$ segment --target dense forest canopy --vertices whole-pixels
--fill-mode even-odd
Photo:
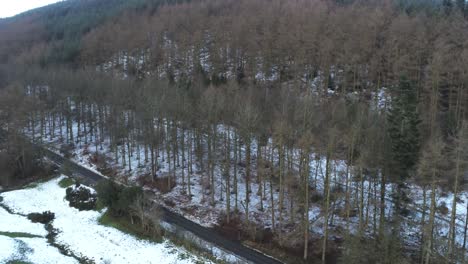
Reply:
[[[10,18],[4,19],[0,22],[0,46],[2,47],[0,56],[3,62],[16,57],[22,52],[26,52],[25,56],[35,55],[43,66],[51,64],[67,64],[74,63],[77,56],[78,56],[82,37],[92,29],[109,19],[116,17],[125,12],[141,10],[155,10],[161,3],[168,3],[172,1],[150,0],[68,0],[29,11]]]
[[[27,133],[35,143],[59,137],[61,143],[94,150],[96,160],[108,149],[106,169],[111,165],[121,169],[121,180],[128,182],[136,169],[131,160],[137,155],[139,168],[148,168],[149,182],[161,181],[161,163],[168,163],[163,185],[166,193],[179,184],[187,201],[192,199],[194,177],[201,182],[202,205],[220,209],[220,223],[228,226],[238,222],[242,238],[262,244],[271,233],[267,248],[273,245],[305,261],[333,259],[345,263],[461,263],[466,257],[468,214],[460,212],[468,203],[465,187],[468,163],[468,8],[463,0],[153,0],[68,0],[0,21],[0,119],[5,129],[14,134]],[[310,219],[316,207],[321,221]],[[447,205],[444,199],[448,192],[453,197]],[[310,226],[321,222],[320,232]],[[407,234],[406,229],[417,230],[412,236]]]

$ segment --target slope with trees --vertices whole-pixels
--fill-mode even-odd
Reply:
[[[426,263],[455,262],[465,259],[467,226],[465,178],[466,172],[466,130],[468,118],[467,62],[467,23],[464,4],[447,1],[362,1],[276,0],[176,1],[164,3],[140,0],[127,5],[114,3],[112,11],[89,24],[59,27],[57,21],[30,36],[30,28],[14,22],[10,26],[0,25],[0,29],[24,33],[26,37],[0,42],[2,54],[9,66],[1,68],[2,97],[27,102],[16,109],[7,103],[0,105],[0,113],[7,113],[6,120],[23,120],[14,126],[37,142],[52,142],[51,146],[68,145],[78,158],[86,157],[103,173],[124,182],[142,185],[157,192],[166,206],[204,223],[212,223],[229,236],[254,242],[263,249],[279,248],[305,261],[339,259],[344,262]],[[79,35],[70,58],[53,52],[56,44],[65,45],[70,34]],[[43,12],[59,12],[60,7],[51,7],[18,17],[17,21],[32,21]],[[94,1],[71,8],[78,14]],[[62,59],[45,59],[50,51]],[[80,15],[64,15],[73,22]],[[21,119],[11,118],[9,113],[21,114]],[[102,1],[103,8],[114,1]]]

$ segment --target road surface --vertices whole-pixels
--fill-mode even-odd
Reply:
[[[228,240],[213,230],[202,226],[194,222],[189,220],[182,216],[171,211],[166,208],[162,207],[163,215],[163,219],[167,222],[191,232],[200,238],[247,260],[253,263],[264,264],[279,264],[283,263],[275,259],[243,245],[240,242]],[[85,184],[92,185],[104,179],[104,177],[57,154],[45,148],[41,148],[45,156],[46,156],[51,160],[59,165],[63,164],[64,162],[68,161],[69,168],[73,173],[78,174],[83,178]]]

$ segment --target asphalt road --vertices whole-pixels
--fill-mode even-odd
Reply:
[[[239,242],[229,240],[220,235],[213,230],[202,226],[194,222],[189,220],[182,216],[171,211],[166,208],[162,207],[163,213],[163,219],[167,222],[191,232],[200,238],[243,258],[251,262],[261,264],[280,264],[281,262],[243,245]],[[80,175],[83,181],[83,183],[92,185],[104,179],[102,176],[63,157],[47,149],[42,148],[44,155],[54,162],[60,165],[67,161],[68,161],[69,169],[74,173]]]

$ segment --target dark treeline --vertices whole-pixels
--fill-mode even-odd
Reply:
[[[180,179],[185,194],[190,196],[195,167],[206,181],[207,198],[214,207],[219,197],[226,197],[225,222],[240,216],[248,235],[258,223],[251,216],[251,197],[259,196],[261,211],[268,212],[275,243],[284,248],[299,250],[304,259],[319,258],[324,262],[337,250],[335,241],[328,241],[338,218],[344,220],[343,243],[340,252],[342,263],[451,263],[465,261],[466,239],[461,244],[456,242],[467,235],[467,219],[461,219],[456,209],[462,192],[468,165],[468,35],[465,8],[460,1],[406,1],[232,0],[221,1],[207,0],[129,11],[90,30],[82,39],[75,62],[81,69],[46,67],[41,59],[49,43],[35,45],[0,69],[0,116],[4,128],[11,132],[28,132],[36,142],[59,135],[65,143],[91,145],[97,152],[108,141],[114,162],[131,172],[131,158],[145,150],[140,165],[150,167],[153,181],[157,174],[160,161],[171,167],[168,177],[169,190],[172,178]],[[318,242],[309,231],[309,209],[312,203],[320,204],[325,224]],[[450,213],[445,216],[448,233],[442,236],[437,232],[440,219],[439,188],[454,193],[453,203],[447,206]],[[400,229],[408,226],[410,221],[420,233],[415,247],[407,244]],[[423,204],[417,207],[410,198],[410,186],[419,186],[423,194]],[[337,173],[336,159],[345,161],[346,173]],[[323,160],[325,169],[321,181],[317,177],[319,164]],[[238,184],[245,184],[245,197],[237,196]],[[223,182],[222,192],[213,184],[219,180]],[[244,169],[242,174],[237,171],[240,163]],[[420,213],[410,214],[418,208]]]
[[[27,63],[33,60],[44,66],[55,64],[65,64],[77,67],[77,60],[79,56],[82,38],[91,30],[108,20],[125,12],[135,12],[143,10],[153,12],[162,4],[182,2],[185,0],[67,0],[29,11],[0,21],[0,62],[19,61]]]

